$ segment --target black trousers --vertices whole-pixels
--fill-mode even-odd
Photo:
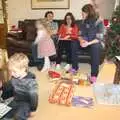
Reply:
[[[43,66],[44,64],[44,58],[38,58],[37,55],[37,45],[36,44],[32,44],[31,48],[32,52],[31,61],[31,66]]]
[[[78,58],[77,51],[83,49],[81,50],[85,50],[88,49],[91,59],[91,76],[97,76],[99,71],[100,57],[100,43],[94,44],[86,48],[81,48],[80,45],[79,41],[75,40],[77,41],[72,41],[71,44],[71,51],[72,55],[71,53],[72,57],[71,56],[72,60],[72,65],[73,69],[76,69],[77,71],[78,67],[78,62],[79,64]]]
[[[60,64],[62,60],[62,52],[65,50],[67,57],[66,63],[67,62],[69,64],[71,64],[71,41],[63,40],[59,40],[58,45],[57,51],[57,55],[56,64]]]

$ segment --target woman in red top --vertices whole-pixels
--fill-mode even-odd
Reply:
[[[65,16],[63,23],[60,27],[60,28],[58,32],[59,38],[58,48],[57,55],[58,56],[56,62],[57,66],[55,67],[58,69],[60,69],[60,66],[61,60],[62,51],[64,48],[67,54],[67,66],[66,64],[65,68],[67,71],[70,67],[71,61],[71,44],[72,40],[77,40],[78,38],[78,28],[76,24],[75,23],[75,19],[72,13],[68,12]]]

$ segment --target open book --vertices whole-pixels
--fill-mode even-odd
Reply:
[[[0,119],[4,117],[12,108],[3,103],[0,103]]]
[[[116,57],[120,62],[120,56],[116,56]]]

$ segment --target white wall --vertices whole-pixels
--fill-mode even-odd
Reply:
[[[49,10],[48,9],[46,10],[41,10],[43,9],[37,10],[32,10],[31,7],[31,0],[8,0],[8,24],[9,26],[13,25],[17,25],[18,20],[31,19],[35,19],[44,17],[45,12]],[[81,13],[81,9],[83,6],[84,5],[91,2],[91,0],[70,0],[70,9],[61,9],[57,10],[53,9],[52,11],[54,11],[55,15],[55,19],[63,19],[65,14],[66,14],[67,11],[71,11],[74,15],[77,18],[75,19],[80,19],[81,14],[79,13]],[[101,16],[104,18],[110,18],[111,14],[112,14],[115,3],[115,0],[96,0],[97,4],[99,5]]]
[[[45,10],[32,10],[31,7],[31,0],[8,0],[8,25],[10,26],[14,24],[17,24],[18,20],[23,20],[29,18],[34,19],[44,17],[45,12],[49,9]],[[77,18],[75,19],[79,19],[80,17],[80,13],[81,9],[84,4],[89,3],[90,0],[70,0],[70,9],[68,9],[64,10],[66,9],[61,10],[63,9],[57,10],[51,10],[54,11],[55,15],[55,18],[59,19],[62,18],[62,20],[67,11],[70,11],[75,14],[73,15]]]

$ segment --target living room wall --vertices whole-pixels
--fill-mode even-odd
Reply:
[[[31,7],[31,0],[8,0],[8,24],[9,26],[13,25],[17,25],[18,20],[31,19],[35,19],[44,17],[45,12],[49,9],[45,10],[41,9],[37,10],[32,10]],[[65,14],[66,14],[67,11],[71,11],[75,15],[76,19],[80,19],[81,14],[80,16],[82,6],[86,4],[86,3],[90,3],[92,1],[90,0],[70,0],[70,9],[63,9],[51,10],[54,11],[55,15],[55,19],[63,19]],[[101,16],[104,18],[108,18],[110,17],[114,7],[115,0],[96,0],[97,2],[100,6]]]
[[[34,19],[44,17],[45,12],[49,9],[43,10],[42,9],[36,10],[32,10],[31,7],[31,0],[8,0],[8,24],[11,25],[17,24],[18,20],[29,19],[27,18]],[[58,19],[63,19],[64,16],[67,11],[72,11],[77,19],[80,18],[80,12],[81,8],[84,4],[89,3],[90,0],[70,0],[70,9],[65,9],[53,10],[51,10],[55,12],[55,18]]]

